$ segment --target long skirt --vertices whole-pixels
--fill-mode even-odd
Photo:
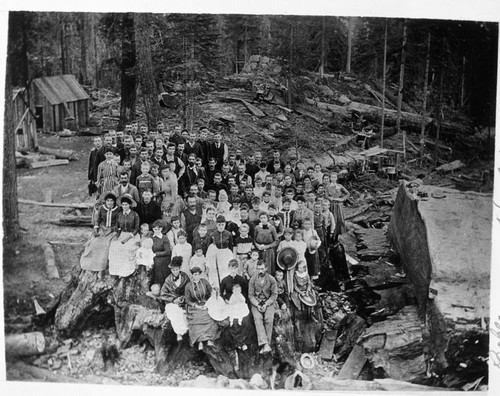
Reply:
[[[234,256],[230,249],[218,249],[215,245],[211,244],[208,248],[206,256],[207,262],[207,269],[208,279],[210,283],[213,287],[219,288],[221,282],[223,278],[229,275],[228,262],[235,257]]]
[[[127,236],[133,236],[133,233],[122,232],[117,240],[113,240],[110,245],[109,252],[109,274],[115,276],[126,277],[130,275],[135,271],[136,267],[135,255],[136,251],[139,247],[137,240],[132,237],[124,244],[121,243]]]
[[[155,257],[153,266],[151,272],[151,277],[150,284],[158,284],[163,285],[165,280],[171,272],[170,268],[168,266],[170,263],[171,259],[170,255],[166,255],[168,256]]]
[[[346,230],[345,221],[343,211],[343,203],[341,202],[337,202],[333,201],[331,205],[331,210],[334,217],[336,223],[334,232],[335,236],[337,236],[345,232]]]
[[[317,277],[319,275],[320,269],[320,265],[319,254],[317,250],[313,253],[309,252],[308,248],[305,253],[305,255],[308,271],[309,276],[313,277]]]
[[[227,328],[228,333],[230,334],[235,343],[235,347],[239,347],[245,344],[249,344],[250,335],[253,333],[249,330],[251,326],[254,326],[253,321],[253,317],[250,315],[248,315],[243,317],[241,326],[236,322],[231,326]]]
[[[187,318],[186,311],[177,305],[178,304],[170,303],[165,305],[165,314],[170,321],[173,329],[175,333],[179,335],[183,335],[187,333],[188,329],[188,323]]]
[[[80,265],[83,270],[94,271],[104,271],[108,266],[108,259],[110,246],[112,239],[116,234],[113,229],[102,226],[97,237],[93,237],[85,243],[84,251],[80,259]]]
[[[269,268],[269,273],[274,276],[274,275],[276,268],[276,253],[275,248],[269,248],[261,252],[261,256],[263,260],[267,263],[267,267]]]
[[[220,329],[216,321],[210,317],[207,310],[191,307],[187,307],[187,313],[188,323],[190,342],[192,346],[197,342],[209,341],[217,339],[220,335]]]

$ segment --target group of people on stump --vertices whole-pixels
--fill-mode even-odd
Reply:
[[[107,272],[112,276],[125,278],[139,272],[144,276],[144,293],[160,302],[180,341],[188,331],[191,343],[202,349],[205,342],[210,344],[219,337],[221,326],[229,320],[229,329],[239,343],[236,347],[246,350],[248,342],[245,321],[254,320],[261,353],[269,353],[275,312],[277,308],[286,309],[291,303],[299,310],[307,309],[315,321],[311,308],[315,303],[315,281],[320,273],[320,262],[326,259],[327,248],[345,229],[342,206],[350,193],[337,182],[337,174],[325,172],[318,163],[307,168],[301,159],[291,158],[285,164],[279,151],[274,151],[271,158],[265,161],[260,152],[251,153],[244,157],[241,150],[230,150],[219,131],[212,134],[205,128],[197,132],[182,131],[177,126],[171,131],[160,121],[155,131],[149,131],[145,125],[129,124],[123,132],[111,131],[102,139],[96,136],[89,160],[89,192],[97,197],[93,218],[94,230],[92,238],[87,241],[80,263],[83,270],[96,272],[99,279]]]

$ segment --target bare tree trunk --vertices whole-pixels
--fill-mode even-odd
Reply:
[[[462,71],[461,82],[460,101],[460,106],[463,107],[465,102],[464,97],[465,99],[465,74],[466,64],[466,60],[465,56],[463,56]]]
[[[16,50],[12,41],[9,41],[7,63],[5,91],[4,136],[4,156],[3,179],[3,216],[4,248],[7,242],[12,242],[20,237],[17,185],[16,160],[15,157],[15,147],[16,141],[14,127],[14,111],[12,99],[12,72],[14,67],[13,62],[12,52]],[[12,19],[9,24],[9,37],[12,37],[12,31],[17,27],[13,26]]]
[[[428,92],[428,81],[430,62],[431,33],[428,31],[427,44],[427,50],[425,71],[424,78],[423,98],[422,115],[421,137],[420,146],[420,167],[423,164],[424,148],[425,131],[426,123],[425,121],[426,117],[426,112]]]
[[[382,90],[382,109],[381,124],[380,143],[380,147],[383,148],[384,131],[385,115],[385,107],[386,97],[385,99],[386,91],[386,68],[387,46],[387,19],[385,22],[384,44],[383,59],[383,80],[382,85],[383,83]]]
[[[407,32],[406,19],[403,23],[403,40],[401,54],[400,73],[398,95],[398,105],[397,107],[398,115],[396,127],[398,134],[400,131],[401,117],[402,95],[403,88],[404,84],[404,74],[406,53],[405,48],[406,50],[407,36]],[[403,154],[404,160],[406,163],[406,132],[407,131],[403,130]]]
[[[292,95],[291,91],[292,83],[292,66],[293,44],[293,30],[294,32],[293,24],[293,20],[290,20],[290,33],[289,50],[289,54],[288,75],[288,81],[287,83],[288,87],[288,91],[287,104],[290,109],[292,105]]]
[[[348,17],[347,41],[347,50],[346,69],[346,73],[350,74],[351,72],[351,68],[352,48],[352,43],[353,29],[354,23],[353,17]]]
[[[437,112],[436,118],[437,122],[436,133],[436,142],[434,154],[434,166],[437,166],[438,158],[438,152],[440,131],[442,122],[442,101],[443,87],[445,64],[445,40],[443,36],[442,41],[442,54],[443,58],[442,59],[440,68],[441,68],[440,72],[439,91],[438,95]]]
[[[122,48],[121,71],[121,96],[119,129],[123,129],[125,125],[135,119],[136,105],[136,88],[137,84],[136,79],[136,54],[135,37],[134,16],[130,13],[122,15]]]
[[[140,13],[135,15],[136,46],[137,56],[137,62],[142,95],[144,102],[146,116],[149,129],[155,129],[156,123],[160,118],[160,110],[158,98],[158,90],[156,82],[151,52],[151,47],[149,35],[150,31],[150,24],[148,21],[149,15]]]
[[[322,79],[324,75],[325,69],[325,44],[326,38],[325,40],[326,30],[326,16],[322,16],[322,22],[321,43],[321,50],[320,67],[319,71],[320,79]]]
[[[86,27],[87,19],[87,14],[82,12],[79,16],[80,34],[80,40],[81,62],[80,68],[81,74],[81,79],[82,83],[86,85],[90,82],[88,81],[87,58],[87,50],[86,41],[87,31]]]
[[[61,70],[62,74],[66,74],[67,70],[66,63],[66,57],[65,28],[65,23],[62,19],[60,22],[60,36],[61,56]]]

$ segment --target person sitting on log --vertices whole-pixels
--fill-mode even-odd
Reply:
[[[198,342],[198,350],[203,350],[203,342],[206,342],[207,346],[214,346],[213,341],[220,337],[220,329],[216,321],[210,317],[205,303],[210,297],[212,293],[212,288],[209,282],[201,277],[202,270],[198,267],[194,267],[191,271],[192,275],[192,282],[188,283],[185,290],[185,296],[187,307],[187,313],[190,343],[192,346]]]
[[[261,348],[259,353],[263,354],[271,352],[270,346],[274,320],[275,306],[278,294],[278,289],[276,281],[274,277],[267,273],[267,263],[263,260],[259,260],[257,267],[257,273],[250,279],[249,286],[249,300],[251,304],[251,310],[254,320],[257,333],[258,343]]]
[[[119,206],[116,205],[117,196],[112,192],[108,192],[104,194],[104,204],[100,207],[96,217],[93,234],[93,237],[85,243],[85,248],[80,260],[80,265],[83,270],[93,271],[97,273],[100,280],[108,266],[109,247],[113,239],[116,234],[118,215],[121,211]]]
[[[234,322],[236,321],[238,326],[242,326],[243,322],[243,319],[249,315],[249,310],[247,305],[246,300],[242,293],[242,285],[239,283],[234,283],[232,289],[231,297],[228,302],[229,308],[229,326],[232,327],[234,326]]]
[[[247,298],[248,294],[247,285],[247,281],[241,276],[237,274],[239,266],[237,259],[231,259],[228,264],[229,275],[228,275],[222,279],[220,287],[220,295],[227,303],[230,299],[232,294],[233,285],[237,283],[241,285],[244,298]]]
[[[275,272],[275,278],[277,283],[278,291],[277,301],[279,306],[281,310],[286,310],[289,304],[288,293],[285,279],[284,278],[284,271],[278,268]]]
[[[318,320],[314,317],[312,309],[316,304],[316,296],[311,279],[308,274],[307,269],[307,265],[305,261],[300,261],[297,265],[297,270],[294,274],[294,290],[291,295],[291,298],[296,308],[301,311],[305,309],[307,310],[309,318],[316,322]]]
[[[181,341],[183,335],[188,331],[188,324],[186,314],[183,308],[185,304],[185,295],[186,287],[189,283],[190,279],[188,275],[180,270],[182,262],[182,257],[178,256],[172,258],[172,260],[169,266],[171,273],[166,279],[161,289],[159,299],[165,302],[165,314],[170,321],[173,329],[177,336],[177,340]]]

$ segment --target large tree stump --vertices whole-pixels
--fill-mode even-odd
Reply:
[[[201,353],[189,345],[188,334],[179,342],[169,320],[163,313],[159,302],[145,296],[144,283],[144,272],[138,271],[129,277],[120,279],[108,275],[99,280],[96,273],[75,269],[72,280],[65,291],[61,294],[55,313],[55,324],[58,331],[65,335],[73,335],[88,325],[106,321],[111,325],[115,325],[118,340],[122,349],[147,339],[155,351],[157,372],[166,374],[176,365],[185,363]],[[259,354],[255,326],[251,313],[243,322],[240,331],[235,333],[234,328],[229,328],[227,319],[218,323],[222,328],[221,337],[215,341],[213,347],[205,346],[203,351],[216,373],[232,378],[250,378],[257,373],[265,377],[271,373],[273,364],[284,364],[292,374],[296,368],[295,353],[316,351],[321,336],[323,319],[319,305],[315,310],[316,321],[312,321],[305,311],[296,311],[295,306],[288,310],[276,310],[270,354],[263,355]],[[234,334],[245,334],[246,351],[238,348],[242,341],[235,338]]]

